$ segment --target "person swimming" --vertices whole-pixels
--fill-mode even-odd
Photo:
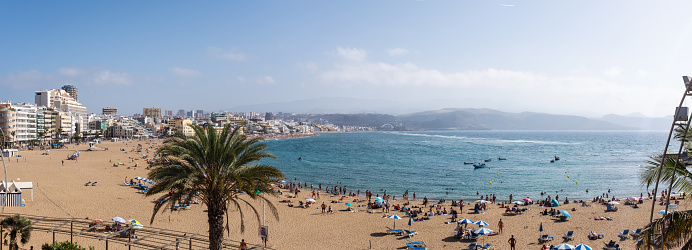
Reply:
[[[298,160],[302,160],[302,157],[299,157]]]

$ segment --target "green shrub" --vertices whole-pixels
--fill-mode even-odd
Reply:
[[[87,249],[78,245],[74,243],[71,243],[67,241],[63,242],[59,242],[51,244],[45,243],[44,243],[41,248],[43,250],[87,250]],[[88,249],[90,250],[94,250],[94,246],[90,246]]]

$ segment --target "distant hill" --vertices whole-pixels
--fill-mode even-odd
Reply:
[[[671,116],[659,118],[650,118],[639,114],[635,115],[630,115],[624,116],[618,115],[610,114],[598,119],[598,120],[605,121],[615,124],[623,126],[629,126],[644,130],[669,130],[672,123],[673,117]]]
[[[398,116],[407,129],[420,130],[476,130],[480,129],[497,130],[618,130],[637,129],[637,127],[618,125],[605,121],[596,120],[578,116],[564,115],[557,115],[531,112],[515,113],[509,113],[488,109],[444,109],[440,110],[421,112]]]
[[[314,114],[362,114],[369,113],[392,114],[400,114],[422,110],[414,106],[403,103],[380,100],[374,100],[336,97],[338,98],[323,98],[293,101],[289,102],[278,102],[250,105],[245,105],[231,108],[230,110],[241,112],[278,112],[291,113]]]

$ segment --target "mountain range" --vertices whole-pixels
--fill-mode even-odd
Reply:
[[[367,100],[347,98],[324,98],[289,102],[282,102],[236,107],[231,110],[240,111],[273,112],[312,114],[309,118],[326,120],[336,125],[377,127],[385,129],[408,130],[669,130],[673,117],[650,118],[640,114],[620,115],[611,114],[598,118],[590,118],[579,116],[530,112],[512,113],[483,108],[449,108],[433,110],[422,110],[418,112],[398,115],[391,115],[376,111],[388,110],[395,114],[404,112],[415,108],[397,103],[378,100]]]

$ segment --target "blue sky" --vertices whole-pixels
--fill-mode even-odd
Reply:
[[[80,89],[80,101],[93,113],[107,106],[119,107],[121,114],[141,113],[142,108],[154,106],[172,110],[184,109],[225,110],[241,105],[336,97],[391,101],[411,107],[411,111],[445,108],[490,108],[511,112],[527,111],[598,116],[611,113],[624,114],[638,112],[651,116],[671,115],[683,92],[681,76],[692,72],[692,15],[688,14],[692,2],[672,1],[383,1],[139,1],[98,2],[86,1],[0,1],[0,100],[33,102],[33,92],[39,89],[58,88],[71,83]]]

